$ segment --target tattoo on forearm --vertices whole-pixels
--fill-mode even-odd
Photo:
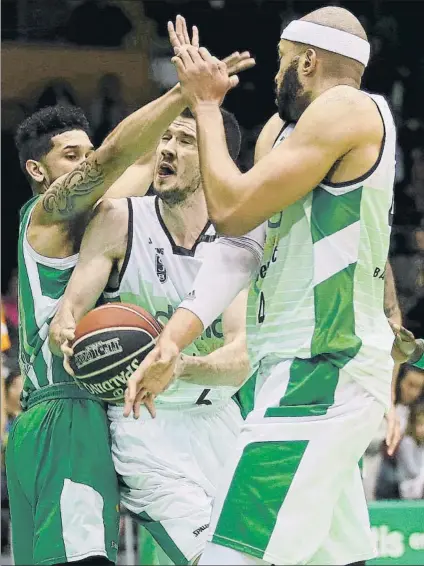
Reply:
[[[85,161],[76,169],[70,173],[58,184],[46,192],[43,198],[43,207],[46,212],[51,213],[59,213],[68,214],[74,210],[75,203],[75,199],[89,194],[102,184],[104,180],[104,172],[102,166],[95,160],[93,161]]]

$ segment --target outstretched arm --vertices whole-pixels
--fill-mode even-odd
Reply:
[[[90,210],[122,173],[140,157],[152,152],[157,146],[162,135],[171,122],[180,114],[187,104],[181,93],[180,85],[176,84],[169,92],[138,110],[123,120],[109,135],[98,150],[92,153],[76,170],[56,180],[43,196],[37,204],[32,215],[31,223],[37,225],[48,225],[70,221]],[[178,15],[175,30],[169,26],[171,45],[192,44],[197,47],[199,41],[197,28],[193,28],[193,36],[190,41],[185,19]],[[240,53],[236,52],[225,59],[223,63],[230,75],[252,67],[255,63],[248,52]]]
[[[84,235],[77,265],[68,284],[58,310],[50,325],[50,347],[55,355],[61,355],[61,347],[65,340],[72,340],[76,325],[83,316],[94,307],[97,301],[107,284],[112,269],[115,264],[119,265],[119,261],[124,257],[126,248],[128,229],[128,209],[127,200],[103,200],[96,208]]]
[[[31,225],[48,225],[72,221],[90,211],[94,204],[102,197],[105,192],[137,158],[154,150],[167,127],[186,106],[178,85],[166,94],[133,113],[122,121],[105,140],[101,146],[73,171],[57,179],[43,195],[35,208],[31,218]]]
[[[246,344],[246,320],[247,290],[241,292],[224,313],[222,318],[225,343],[222,347],[205,356],[191,356],[182,354],[176,372],[179,379],[202,385],[209,385],[213,386],[222,385],[241,386],[249,375],[249,362]]]
[[[107,191],[104,196],[105,199],[110,198],[116,199],[135,196],[140,197],[145,196],[153,180],[154,169],[156,158],[156,153],[152,152],[146,156],[139,158],[134,164],[127,168],[124,172]]]
[[[138,417],[140,405],[146,393],[158,394],[166,388],[174,376],[175,368],[181,351],[200,335],[232,302],[241,291],[246,288],[260,263],[266,227],[261,226],[251,233],[241,238],[222,238],[211,246],[190,292],[165,327],[159,338],[157,345],[146,357],[128,381],[124,413],[127,417],[134,408],[134,415]],[[233,342],[233,347],[238,348],[237,343]]]
[[[370,153],[370,166],[376,159],[383,135],[382,123],[374,104],[362,93],[351,87],[340,85],[324,92],[309,105],[300,118],[292,134],[243,175],[229,156],[225,140],[223,124],[219,110],[219,104],[225,94],[234,84],[219,62],[203,48],[199,50],[185,45],[172,60],[176,65],[183,92],[196,118],[202,179],[210,217],[220,233],[236,236],[247,232],[308,194],[321,182],[336,163],[352,151],[366,148]],[[353,179],[363,173],[362,164],[351,171]]]

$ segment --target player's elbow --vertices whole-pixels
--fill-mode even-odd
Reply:
[[[218,234],[225,236],[232,237],[237,237],[245,235],[249,230],[245,228],[245,224],[243,219],[238,218],[237,214],[233,213],[229,213],[224,211],[212,212],[211,210],[210,215],[210,219],[216,230]]]

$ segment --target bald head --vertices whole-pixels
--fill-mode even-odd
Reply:
[[[346,9],[329,5],[314,11],[303,17],[303,26],[290,24],[283,34],[279,44],[280,66],[276,79],[277,91],[277,104],[280,117],[285,121],[296,122],[311,102],[324,91],[338,85],[348,85],[359,89],[369,52],[366,32],[358,19]],[[352,35],[341,39],[338,53],[339,32]],[[334,35],[327,29],[333,27]],[[323,47],[316,47],[317,43]]]
[[[301,20],[330,27],[342,31],[346,32],[359,37],[362,39],[367,40],[367,35],[360,21],[349,11],[343,8],[335,6],[328,6],[316,10],[304,16]]]

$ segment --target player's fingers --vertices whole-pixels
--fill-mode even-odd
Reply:
[[[389,324],[394,334],[400,333],[399,332],[401,328],[399,325],[393,322],[389,319],[388,320]]]
[[[201,47],[198,51],[199,54],[204,61],[217,65],[219,61],[216,57],[212,56],[210,52],[204,47]]]
[[[176,56],[174,56],[171,60],[171,61],[175,66],[179,75],[183,75],[185,73],[186,69],[184,63],[180,57]]]
[[[398,333],[400,337],[403,341],[414,342],[415,342],[415,338],[414,334],[410,331],[403,327],[401,327]]]
[[[184,40],[186,44],[191,44],[190,37],[188,31],[186,20],[183,16],[180,15],[181,21],[182,32],[183,34]]]
[[[222,62],[226,64],[227,66],[228,67],[238,61],[240,57],[240,53],[237,51],[222,59]]]
[[[61,344],[61,348],[60,348],[64,356],[72,357],[74,352],[73,353],[73,349],[69,344],[68,340],[66,340]]]
[[[187,32],[186,27],[185,19],[180,15],[177,15],[176,20],[176,33],[179,40],[182,45],[191,43],[190,42],[187,33],[187,39],[185,33]]]
[[[229,77],[229,82],[230,84],[229,89],[231,89],[235,87],[239,84],[239,79],[237,75],[231,75],[233,76]]]
[[[196,47],[189,45],[186,49],[187,52],[190,57],[192,62],[196,65],[202,64],[203,60],[199,53],[200,50]]]
[[[155,395],[149,394],[145,397],[144,402],[144,404],[152,418],[156,418],[156,408],[154,402]]]
[[[189,68],[193,66],[193,60],[190,53],[188,51],[188,46],[184,46],[182,47],[177,49],[176,58],[180,59],[182,61],[185,68]],[[174,61],[175,57],[171,59]]]
[[[75,338],[75,329],[71,328],[63,328],[61,332],[63,338],[72,342]]]
[[[200,43],[199,36],[199,32],[197,26],[193,25],[195,26],[192,26],[192,39],[191,43],[194,47],[199,48]]]
[[[138,419],[140,416],[140,412],[141,404],[144,403],[144,399],[148,394],[147,390],[143,388],[141,388],[136,395],[134,404],[133,405],[133,414],[135,419]]]
[[[256,62],[254,58],[249,58],[235,63],[229,70],[227,66],[227,68],[228,74],[231,75],[239,73],[247,70],[255,66]]]
[[[169,38],[171,45],[174,50],[174,52],[176,48],[180,47],[181,43],[176,33],[176,31],[174,25],[172,21],[168,21],[167,27],[168,31]]]
[[[127,387],[125,391],[124,417],[128,417],[133,409],[134,402],[135,404],[138,388],[138,382],[136,374],[140,368],[130,376],[127,382]]]

